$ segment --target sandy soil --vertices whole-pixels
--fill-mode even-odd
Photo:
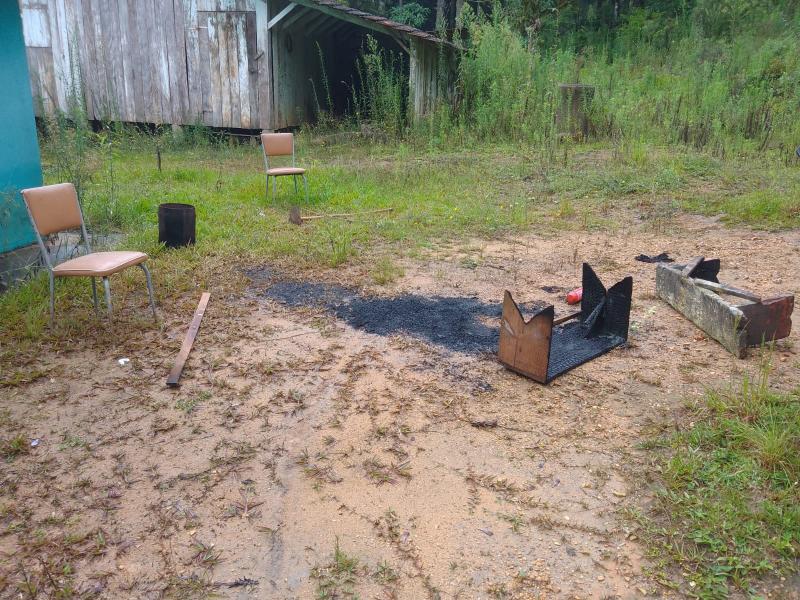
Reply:
[[[372,285],[367,266],[320,274],[319,278],[363,287],[364,293],[470,295],[497,302],[507,288],[521,301],[548,300],[564,313],[563,294],[542,292],[541,286],[574,287],[580,283],[580,263],[586,258],[607,284],[634,275],[634,298],[630,343],[543,386],[506,371],[493,357],[459,354],[401,335],[383,337],[354,330],[319,310],[288,308],[262,296],[269,275],[255,276],[246,297],[213,296],[179,391],[163,386],[197,298],[170,308],[165,331],[133,331],[118,352],[57,352],[40,357],[48,375],[30,384],[1,390],[7,428],[41,443],[2,467],[0,486],[0,597],[23,597],[26,579],[44,599],[70,580],[77,593],[103,598],[203,597],[212,593],[224,598],[309,598],[326,589],[331,597],[390,598],[576,598],[680,596],[648,579],[642,569],[647,564],[628,510],[646,509],[651,490],[651,457],[638,445],[682,417],[683,399],[733,381],[757,366],[757,355],[739,361],[654,296],[654,266],[633,261],[633,256],[667,251],[680,260],[699,254],[722,258],[724,281],[764,293],[797,291],[800,280],[800,234],[725,229],[709,218],[680,217],[665,232],[655,233],[639,222],[624,223],[619,233],[566,233],[444,245],[423,259],[404,262],[405,276],[390,286]],[[775,384],[785,388],[800,383],[799,328],[775,352]],[[771,582],[775,597],[790,597],[788,583]],[[332,558],[337,544],[341,554],[338,568]]]

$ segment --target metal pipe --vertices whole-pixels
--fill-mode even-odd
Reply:
[[[103,277],[103,281],[105,293],[105,297],[107,308],[107,312],[110,318],[112,314],[112,303],[111,299],[109,277]]]

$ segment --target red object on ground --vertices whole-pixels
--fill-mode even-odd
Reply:
[[[571,291],[567,294],[566,299],[567,303],[571,305],[581,302],[583,289],[582,286]]]

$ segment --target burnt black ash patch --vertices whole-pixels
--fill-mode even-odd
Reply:
[[[403,334],[441,346],[453,351],[469,353],[496,352],[499,336],[499,325],[490,324],[494,319],[498,322],[502,312],[502,303],[486,303],[474,297],[425,296],[413,294],[404,294],[392,297],[364,296],[355,291],[342,286],[318,283],[279,281],[267,288],[264,295],[290,307],[315,307],[324,309],[351,326],[369,333],[385,336],[396,334]],[[523,309],[532,311],[536,309],[536,305],[528,304]]]

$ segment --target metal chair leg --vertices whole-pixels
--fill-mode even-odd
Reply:
[[[149,296],[150,304],[154,319],[157,323],[157,317],[155,304],[154,299],[154,295],[151,276],[149,271],[147,267],[142,263],[139,264],[145,275],[148,292]]]
[[[49,278],[49,302],[50,324],[51,328],[54,324],[55,300],[55,278],[51,270],[48,272]]]
[[[98,296],[97,293],[96,280],[93,276],[91,279],[93,301],[95,312],[98,312],[99,308]]]
[[[273,182],[272,197],[273,201],[275,201],[277,190],[277,177],[273,175]]]
[[[269,199],[269,177],[267,174],[265,184],[265,199],[268,203]]]
[[[309,195],[307,178],[305,174],[302,175],[303,179],[305,191],[305,198],[307,204],[309,200]]]
[[[112,312],[112,305],[110,289],[110,283],[108,277],[103,277],[103,281],[105,293],[105,297],[107,308],[107,312],[110,318]]]
[[[298,190],[297,176],[295,175],[293,175],[294,187],[295,194],[297,194]]]

